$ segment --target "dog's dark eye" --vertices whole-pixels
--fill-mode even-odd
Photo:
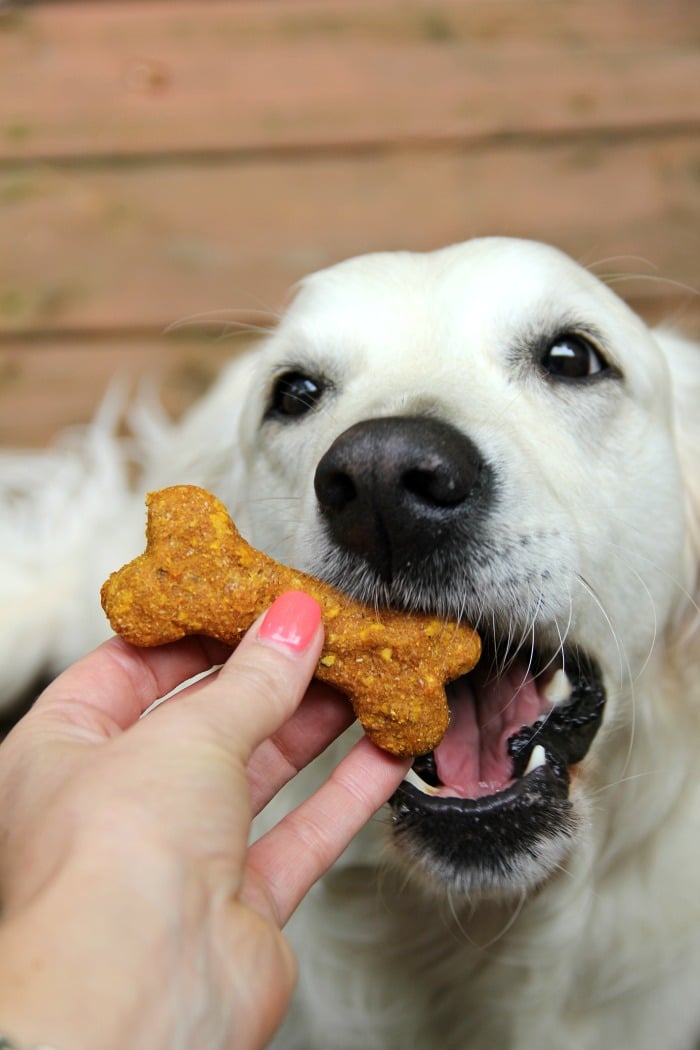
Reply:
[[[583,379],[608,371],[608,365],[599,352],[589,340],[579,334],[567,333],[558,337],[549,344],[541,359],[541,366],[545,373],[555,379],[572,380]]]
[[[291,371],[280,376],[277,380],[272,392],[270,408],[271,412],[279,416],[290,417],[297,417],[306,413],[315,406],[323,392],[323,384],[317,379],[296,371]]]

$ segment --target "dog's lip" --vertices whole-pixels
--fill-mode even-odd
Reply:
[[[599,668],[593,659],[579,650],[571,649],[563,653],[566,676],[546,670],[537,675],[531,674],[527,683],[529,708],[520,704],[502,729],[500,744],[503,750],[500,769],[491,781],[478,780],[477,773],[470,777],[468,768],[451,783],[442,784],[438,771],[442,768],[454,773],[456,759],[451,764],[440,762],[440,744],[435,753],[417,758],[409,775],[389,801],[396,813],[451,813],[474,818],[513,807],[521,808],[526,799],[540,799],[544,796],[564,799],[568,796],[569,768],[585,757],[601,723],[605,702],[605,693]],[[531,709],[535,690],[539,698],[540,710],[536,718],[515,728],[518,711]],[[472,757],[465,757],[465,766],[479,759]],[[569,694],[557,697],[564,690]]]
[[[567,768],[559,766],[553,761],[546,762],[496,793],[474,798],[443,797],[424,793],[409,780],[404,780],[390,799],[390,804],[397,816],[411,816],[430,815],[453,816],[458,819],[472,818],[481,821],[486,817],[507,819],[514,809],[520,809],[525,805],[545,804],[551,800],[567,801],[568,796],[569,778]],[[488,831],[488,825],[484,825],[484,831]]]

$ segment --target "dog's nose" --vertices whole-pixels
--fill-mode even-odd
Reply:
[[[319,506],[336,543],[360,556],[388,581],[399,571],[406,570],[449,541],[455,543],[455,524],[474,515],[485,499],[487,470],[475,444],[455,427],[437,420],[417,417],[386,417],[360,422],[342,433],[323,456],[316,469],[315,488]]]

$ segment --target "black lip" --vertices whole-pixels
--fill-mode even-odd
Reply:
[[[403,782],[389,800],[397,832],[409,834],[420,848],[436,855],[442,863],[469,863],[477,853],[482,863],[489,857],[497,868],[504,857],[515,852],[533,852],[536,842],[552,835],[570,836],[572,832],[569,801],[570,767],[585,756],[602,722],[605,704],[605,693],[599,667],[590,657],[578,651],[566,653],[566,670],[572,684],[572,697],[532,725],[524,726],[509,739],[508,748],[513,764],[514,782],[501,792],[475,799],[447,798],[425,794],[411,784]],[[546,763],[523,776],[533,749],[538,743],[544,747]]]
[[[549,715],[536,721],[532,726],[524,726],[508,740],[508,752],[512,759],[514,776],[522,777],[533,748],[537,743],[543,746],[553,767],[562,766],[568,783],[568,767],[582,760],[587,753],[602,721],[606,697],[599,668],[589,656],[577,650],[566,654],[565,663],[567,673],[572,684],[572,696],[566,703],[555,707]]]
[[[441,879],[460,889],[481,889],[508,884],[519,871],[536,859],[546,841],[555,838],[566,840],[572,838],[576,827],[568,794],[568,777],[564,779],[547,762],[500,793],[476,800],[446,799],[424,795],[410,784],[403,783],[395,793],[391,801],[396,843],[423,868],[438,874]]]

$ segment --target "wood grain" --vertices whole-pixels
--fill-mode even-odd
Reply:
[[[285,304],[290,287],[305,274],[353,254],[389,248],[428,249],[473,236],[500,234],[551,241],[587,265],[599,265],[601,272],[641,272],[646,276],[634,293],[642,300],[668,296],[672,281],[698,288],[700,248],[700,138],[682,136],[658,142],[626,143],[611,148],[599,141],[563,146],[502,148],[485,151],[411,151],[352,159],[334,158],[197,165],[179,161],[165,167],[72,172],[41,167],[0,175],[4,238],[13,251],[0,254],[0,331],[148,328],[156,333],[172,323],[190,319],[197,325],[202,314],[268,322]]]
[[[5,157],[144,156],[176,151],[264,150],[413,140],[454,139],[606,128],[626,130],[670,123],[699,124],[700,6],[684,0],[591,1],[584,4],[514,0],[435,0],[408,4],[394,0],[332,0],[171,3],[148,0],[131,3],[100,2],[39,5],[16,16],[0,36],[0,151]]]
[[[168,415],[176,417],[209,387],[222,364],[251,344],[252,340],[237,338],[200,340],[155,338],[144,336],[129,339],[117,338],[65,341],[59,338],[0,345],[0,446],[43,446],[58,432],[75,424],[86,424],[95,417],[104,399],[113,394],[126,405],[127,398],[139,395],[161,405]]]
[[[114,373],[161,376],[167,408],[177,413],[199,395],[243,337],[229,338],[238,326],[273,324],[293,285],[308,272],[360,252],[397,248],[426,250],[472,236],[502,234],[549,240],[592,268],[651,322],[668,320],[700,336],[700,6],[692,0],[586,0],[410,0],[103,0],[99,3],[58,2],[0,7],[0,443],[38,445],[64,424],[90,419]]]

